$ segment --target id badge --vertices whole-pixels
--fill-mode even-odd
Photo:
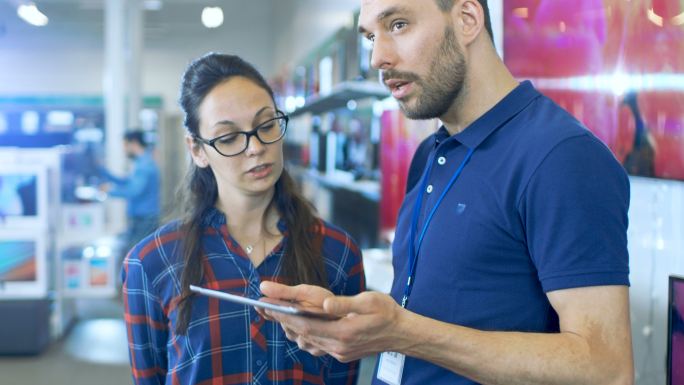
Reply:
[[[379,365],[377,375],[377,379],[378,379],[390,385],[400,385],[404,366],[405,356],[406,355],[394,352],[383,352],[380,357]]]

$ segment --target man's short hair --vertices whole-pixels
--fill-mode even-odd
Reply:
[[[490,12],[489,12],[487,0],[477,0],[483,8],[485,16],[485,27],[493,43],[494,42],[493,29],[492,31]],[[450,11],[454,4],[455,0],[435,0],[439,8],[444,12]]]
[[[147,147],[147,143],[145,139],[145,135],[143,131],[141,130],[131,130],[133,131],[129,131],[124,134],[124,140],[128,142],[135,142],[139,143],[142,147]]]

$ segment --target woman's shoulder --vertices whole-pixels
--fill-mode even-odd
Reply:
[[[357,243],[347,231],[339,227],[324,220],[320,220],[319,230],[323,237],[324,244],[329,245],[333,245],[342,248],[348,249],[355,254],[360,255],[360,249]]]
[[[182,252],[182,246],[181,242],[184,233],[179,220],[174,220],[160,227],[137,243],[127,254],[125,263],[133,263],[142,265],[149,274],[155,271],[162,271],[169,267],[165,265],[176,263],[180,257]]]

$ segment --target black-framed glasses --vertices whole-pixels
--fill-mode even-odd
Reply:
[[[246,150],[249,145],[250,137],[255,136],[263,145],[272,144],[282,139],[286,133],[289,116],[280,111],[276,111],[276,117],[268,120],[256,126],[250,131],[245,131],[233,132],[208,140],[195,135],[195,139],[214,148],[220,154],[227,157],[237,156]]]

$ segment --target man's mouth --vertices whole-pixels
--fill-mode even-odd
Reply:
[[[386,86],[389,88],[392,95],[395,99],[401,99],[407,96],[410,91],[412,87],[413,82],[404,80],[390,79],[385,81]]]

